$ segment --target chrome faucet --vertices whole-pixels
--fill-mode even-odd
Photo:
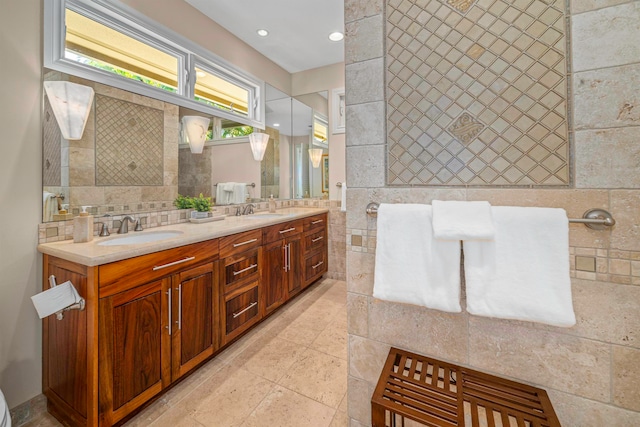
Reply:
[[[99,236],[104,237],[110,236],[110,233],[106,222],[102,222],[101,224],[101,228],[99,234]],[[110,217],[111,215],[107,213],[108,214],[104,214],[103,217],[104,218]]]
[[[135,222],[136,224],[136,229],[139,225],[139,221],[128,215],[124,217],[123,217],[121,221],[121,224],[117,232],[119,234],[124,234],[128,233],[128,225],[129,221],[131,222]]]
[[[254,212],[255,205],[252,203],[248,203],[250,204],[245,205],[242,215],[246,215],[253,214]]]

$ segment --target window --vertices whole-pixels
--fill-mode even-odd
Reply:
[[[45,5],[44,35],[45,67],[168,102],[218,117],[238,124],[237,128],[248,128],[231,132],[246,132],[254,126],[264,128],[264,104],[260,96],[264,89],[264,83],[225,62],[207,50],[161,26],[126,6],[106,0],[46,0]]]

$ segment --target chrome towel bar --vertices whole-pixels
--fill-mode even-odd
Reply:
[[[255,188],[256,186],[256,184],[254,183],[245,183],[246,186],[249,186]],[[214,186],[218,186],[219,183],[215,183]]]
[[[615,225],[616,221],[608,211],[601,209],[590,209],[584,213],[582,218],[569,218],[569,223],[581,223],[590,228],[596,230],[602,230]],[[366,206],[366,213],[369,215],[377,215],[379,204],[380,203],[372,202]]]

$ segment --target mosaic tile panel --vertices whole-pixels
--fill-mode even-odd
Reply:
[[[163,185],[164,173],[164,111],[121,100],[96,94],[96,148],[96,186],[144,186],[149,185],[158,186]]]
[[[47,97],[45,97],[44,117],[43,126],[43,167],[42,171],[43,181],[43,186],[61,186],[61,143],[62,135],[50,104]]]
[[[387,5],[386,77],[388,185],[440,185],[567,186],[569,182],[568,93],[565,4],[563,0],[388,0]]]

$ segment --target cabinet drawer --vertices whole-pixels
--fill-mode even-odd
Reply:
[[[235,234],[220,238],[219,249],[220,247],[220,258],[224,258],[257,248],[262,245],[262,231],[258,229],[242,233]]]
[[[309,217],[303,219],[304,225],[304,232],[324,227],[325,229],[327,225],[327,213],[316,215]]]
[[[263,236],[265,243],[271,243],[291,236],[296,235],[301,233],[303,229],[303,224],[302,220],[295,220],[270,226],[263,229]]]
[[[180,247],[106,264],[99,267],[99,274],[100,298],[111,295],[177,272],[202,263],[207,260],[216,260],[218,253],[218,239],[208,241]]]
[[[225,334],[227,341],[232,339],[260,319],[259,312],[259,284],[256,281],[247,288],[225,298],[224,306],[225,330]]]
[[[326,229],[321,229],[318,231],[312,231],[305,233],[304,239],[304,243],[305,255],[310,255],[310,254],[319,250],[323,250],[327,243],[326,238]]]
[[[312,281],[319,277],[327,271],[326,253],[323,251],[316,254],[305,258],[305,285]]]
[[[223,292],[226,294],[235,287],[249,281],[255,281],[259,279],[260,275],[260,249],[256,249],[238,255],[226,257],[223,261],[223,271],[222,282],[224,287]]]

